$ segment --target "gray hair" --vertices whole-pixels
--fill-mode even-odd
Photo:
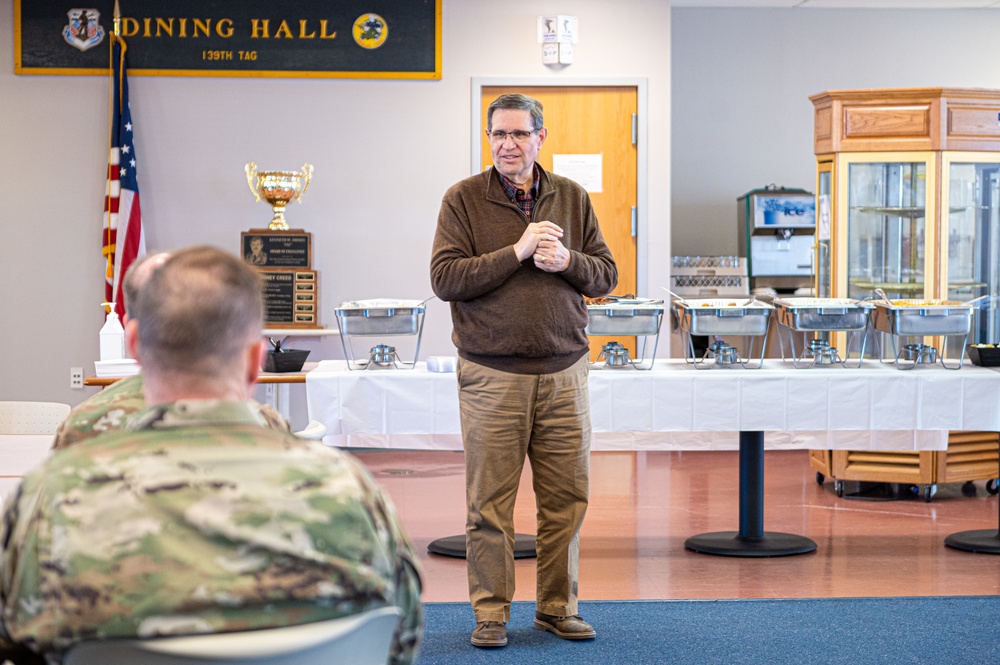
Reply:
[[[129,267],[125,275],[122,285],[125,313],[130,319],[135,317],[135,309],[139,294],[155,270],[168,258],[169,254],[163,252],[159,253],[148,254],[135,260]]]
[[[544,126],[543,105],[536,99],[521,94],[513,93],[502,95],[497,98],[489,105],[487,113],[487,131],[492,130],[492,119],[494,111],[499,109],[508,110],[526,110],[530,112],[533,130],[541,129]]]
[[[145,370],[183,373],[208,377],[226,371],[255,339],[260,338],[263,321],[262,283],[256,271],[238,258],[216,248],[201,246],[177,251],[160,267],[153,272],[139,296],[136,310],[138,321],[139,360]]]

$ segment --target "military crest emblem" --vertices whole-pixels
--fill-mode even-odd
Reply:
[[[388,33],[388,27],[385,21],[380,15],[369,13],[361,16],[355,20],[352,31],[355,40],[358,45],[367,49],[375,49],[382,45],[386,40]]]
[[[67,43],[81,51],[85,51],[101,43],[105,35],[105,29],[99,24],[100,12],[92,8],[74,8],[67,12],[69,22],[63,29],[63,37]]]

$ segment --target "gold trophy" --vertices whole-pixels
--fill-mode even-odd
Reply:
[[[249,186],[254,195],[257,203],[263,199],[273,206],[274,215],[268,227],[270,231],[288,231],[289,226],[285,219],[284,210],[287,204],[293,199],[299,202],[309,185],[313,171],[313,166],[308,163],[303,164],[300,172],[284,171],[258,171],[255,163],[251,161],[244,166]]]

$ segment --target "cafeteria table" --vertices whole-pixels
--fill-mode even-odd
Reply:
[[[594,450],[740,450],[739,530],[692,535],[684,545],[695,551],[726,556],[767,557],[812,552],[817,545],[807,537],[764,531],[763,449],[946,450],[949,430],[1000,431],[1000,372],[969,365],[957,371],[934,365],[903,372],[892,365],[868,360],[859,367],[795,367],[781,360],[765,360],[761,369],[723,366],[697,370],[683,360],[658,360],[649,372],[623,368],[592,368],[589,380]],[[350,370],[345,361],[322,361],[305,376],[309,417],[327,426],[326,443],[342,447],[461,450],[457,387],[454,373],[429,373],[421,362],[413,369]]]

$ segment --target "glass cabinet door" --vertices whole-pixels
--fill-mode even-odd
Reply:
[[[849,162],[847,172],[848,201],[847,212],[847,253],[848,297],[862,299],[876,296],[875,289],[882,289],[891,300],[923,297],[927,272],[927,161],[902,162],[885,161],[881,162]]]
[[[832,187],[832,163],[826,162],[819,165],[817,177],[816,230],[816,255],[814,260],[815,272],[814,292],[816,297],[827,298],[832,297],[832,258],[831,249]]]
[[[989,297],[1000,293],[1000,162],[1000,155],[995,162],[982,161],[983,155],[951,155],[946,154],[944,165],[946,176],[944,180],[947,216],[942,225],[942,256],[945,277],[941,292],[948,300],[967,301],[982,297],[974,310],[972,328],[969,341],[973,343],[1000,343],[1000,312],[997,299]]]

